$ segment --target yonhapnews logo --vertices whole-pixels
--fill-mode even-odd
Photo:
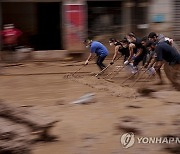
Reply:
[[[120,141],[123,147],[124,148],[128,148],[132,147],[135,143],[136,141],[139,144],[180,144],[180,137],[175,136],[163,137],[144,137],[146,136],[140,137],[135,137],[134,133],[130,132],[131,133],[126,133],[121,136]]]
[[[120,140],[122,145],[123,145],[124,148],[128,148],[134,145],[135,141],[135,137],[133,133],[126,133],[121,136],[121,140]]]

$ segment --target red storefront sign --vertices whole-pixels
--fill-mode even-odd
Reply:
[[[66,49],[69,50],[84,50],[83,40],[85,39],[86,35],[85,29],[86,27],[86,6],[83,4],[66,4],[64,5],[65,11],[65,18],[66,40],[65,39],[66,45]]]

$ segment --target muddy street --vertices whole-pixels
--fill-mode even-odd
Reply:
[[[132,132],[138,137],[147,136],[163,137],[164,136],[179,136],[180,122],[180,93],[174,89],[167,79],[165,85],[152,85],[156,81],[155,77],[149,80],[145,74],[134,86],[131,86],[138,77],[133,77],[123,84],[122,83],[128,76],[126,71],[123,69],[110,81],[103,79],[109,73],[113,71],[114,67],[109,68],[105,73],[96,78],[95,75],[99,71],[96,65],[90,64],[72,77],[66,75],[75,71],[81,67],[81,62],[50,62],[46,63],[40,62],[24,63],[23,65],[15,66],[3,67],[0,83],[1,84],[0,93],[0,99],[4,102],[30,111],[37,110],[36,113],[47,115],[45,116],[54,118],[59,121],[51,128],[50,132],[58,138],[48,142],[41,141],[34,144],[29,144],[30,151],[34,154],[95,154],[119,154],[123,153],[132,154],[143,154],[144,152],[150,154],[158,154],[179,153],[178,149],[180,149],[178,144],[173,146],[166,144],[138,144],[137,142],[129,149],[124,148],[120,141],[122,134]],[[83,104],[78,104],[72,103],[87,94],[93,94],[94,100]],[[153,89],[148,93],[138,92],[139,88]],[[36,117],[41,119],[41,115]]]

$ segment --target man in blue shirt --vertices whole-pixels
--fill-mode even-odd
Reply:
[[[103,70],[105,68],[105,64],[104,66],[103,62],[108,54],[108,50],[107,49],[103,44],[97,41],[93,41],[89,39],[87,39],[84,41],[84,45],[85,44],[87,48],[90,48],[90,53],[86,61],[85,60],[85,64],[86,66],[89,62],[89,61],[94,53],[96,54],[98,58],[97,59],[96,63],[101,70]]]

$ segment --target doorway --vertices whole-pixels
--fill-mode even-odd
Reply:
[[[60,5],[61,7],[60,3],[52,2],[54,3],[37,3],[37,32],[38,30],[37,39],[37,49],[40,50],[58,50],[62,48],[61,43],[61,39],[60,34],[61,36],[60,17],[60,9],[61,11]]]

